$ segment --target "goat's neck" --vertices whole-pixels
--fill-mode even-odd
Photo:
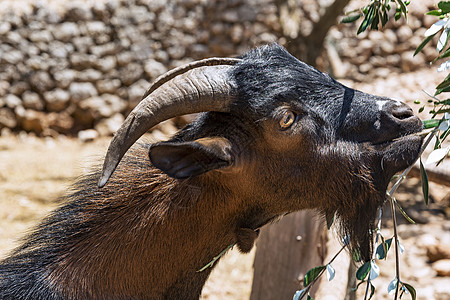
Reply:
[[[81,235],[73,237],[66,246],[59,248],[61,259],[49,269],[51,283],[63,294],[71,294],[79,297],[85,294],[89,298],[101,297],[100,293],[96,296],[97,291],[105,291],[112,295],[119,295],[124,292],[137,298],[146,298],[157,299],[161,297],[198,297],[211,269],[201,272],[197,272],[230,244],[236,242],[235,229],[240,225],[235,215],[239,208],[233,206],[234,200],[222,188],[217,186],[207,191],[201,190],[193,186],[175,181],[161,193],[154,193],[159,187],[153,187],[153,193],[142,192],[142,198],[134,192],[122,199],[117,194],[113,199],[120,199],[121,204],[120,208],[105,213],[101,207],[93,205],[87,213],[94,221],[88,231]]]

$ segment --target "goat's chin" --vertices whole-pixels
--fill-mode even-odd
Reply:
[[[380,145],[384,148],[381,150],[382,154],[381,167],[384,172],[390,177],[395,174],[405,169],[415,162],[419,155],[423,139],[421,137],[413,135],[409,135],[401,138],[399,138],[394,141]]]

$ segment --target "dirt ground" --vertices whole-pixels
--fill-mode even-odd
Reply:
[[[110,139],[103,138],[90,143],[82,143],[73,138],[42,139],[24,134],[16,136],[0,136],[0,259],[19,243],[19,239],[35,224],[57,205],[58,196],[63,194],[74,178],[86,172],[92,164],[98,164],[105,152]],[[448,187],[431,184],[430,190],[433,201],[429,208],[424,207],[419,181],[413,178],[406,181],[396,195],[409,214],[421,224],[409,225],[398,215],[401,224],[399,228],[401,240],[407,251],[402,255],[401,264],[403,280],[417,288],[418,295],[417,299],[432,299],[441,300],[450,299],[450,277],[438,277],[427,259],[425,246],[431,243],[441,243],[450,244],[450,223],[448,205],[450,191]],[[235,249],[227,254],[214,271],[204,289],[202,299],[249,299],[252,277],[252,267],[254,251],[247,255],[241,255]],[[426,94],[419,92],[421,88],[430,89],[441,79],[430,70],[426,70],[416,73],[399,76],[396,80],[380,80],[365,84],[345,83],[365,91],[390,96],[405,100],[411,104],[414,99],[426,99]],[[376,299],[391,299],[387,294],[387,286],[394,275],[393,255],[389,255],[387,262],[380,262],[381,276],[373,282],[377,287]],[[387,212],[383,222],[390,229],[389,214]],[[383,229],[384,237],[392,235],[389,229]],[[357,299],[363,299],[359,291]]]

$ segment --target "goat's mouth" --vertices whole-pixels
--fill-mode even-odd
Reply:
[[[373,145],[380,152],[382,157],[381,164],[382,170],[392,175],[408,167],[416,161],[420,153],[422,143],[424,138],[423,132],[417,132],[398,137],[380,144]]]

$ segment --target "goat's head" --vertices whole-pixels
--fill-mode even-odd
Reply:
[[[350,235],[352,247],[360,252],[363,259],[369,258],[372,245],[371,236],[377,209],[383,204],[389,179],[396,173],[414,162],[421,146],[421,138],[409,134],[422,130],[422,124],[409,107],[397,101],[367,94],[345,87],[328,76],[299,61],[278,45],[257,48],[239,59],[209,60],[201,61],[187,67],[179,68],[165,75],[152,86],[118,131],[108,150],[99,186],[104,186],[128,148],[151,127],[168,118],[190,113],[205,112],[169,141],[150,145],[149,156],[152,164],[170,176],[182,180],[218,181],[230,191],[237,193],[255,214],[243,227],[255,229],[274,217],[305,208],[313,208],[328,216],[336,214],[340,222],[342,233]]]

